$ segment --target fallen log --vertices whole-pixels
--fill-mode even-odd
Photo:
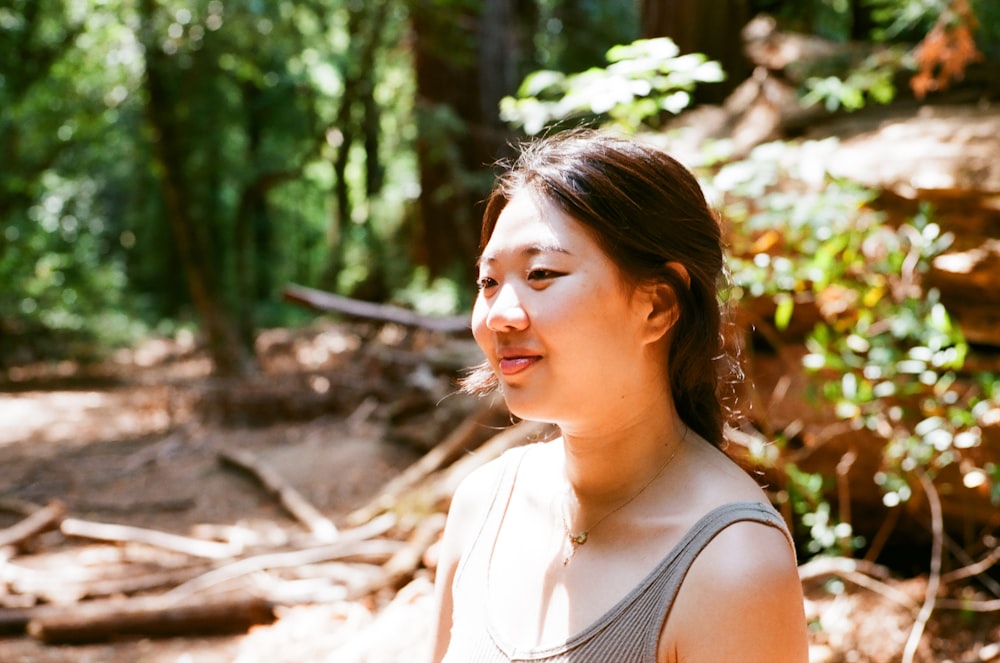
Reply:
[[[53,501],[43,507],[39,508],[14,525],[0,531],[0,549],[9,545],[16,545],[40,533],[57,527],[60,520],[65,516],[66,510],[64,505],[58,501]]]
[[[101,641],[120,636],[153,636],[202,635],[246,632],[251,626],[272,623],[275,619],[273,606],[264,599],[248,596],[200,597],[196,600],[181,603],[158,596],[96,601],[70,606],[51,606],[51,610],[37,611],[27,624],[27,634],[48,644],[74,644]]]
[[[267,466],[248,450],[225,450],[219,453],[220,462],[250,473],[285,508],[287,512],[308,528],[319,541],[329,542],[336,540],[338,533],[337,527],[293,487],[286,482],[276,471]]]
[[[302,305],[315,310],[326,312],[335,312],[357,317],[448,333],[469,333],[469,315],[440,317],[423,315],[402,307],[358,300],[295,284],[290,284],[284,289],[283,296],[286,301]]]

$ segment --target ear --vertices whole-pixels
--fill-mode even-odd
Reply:
[[[677,273],[683,281],[689,290],[691,286],[690,274],[684,264],[676,261],[669,261],[664,264],[667,268]]]
[[[662,282],[644,287],[644,294],[646,298],[647,314],[645,322],[648,342],[657,342],[667,335],[677,321],[680,313],[678,299],[674,287]],[[676,272],[686,287],[690,288],[690,276],[685,266],[678,262],[673,261],[666,263],[666,267]]]

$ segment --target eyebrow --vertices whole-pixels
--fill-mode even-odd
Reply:
[[[499,253],[507,252],[521,256],[535,256],[547,253],[554,253],[566,255],[574,255],[569,251],[561,246],[553,244],[534,244],[516,248],[511,251],[504,251]],[[482,254],[477,261],[477,265],[481,265],[497,261],[497,254]]]

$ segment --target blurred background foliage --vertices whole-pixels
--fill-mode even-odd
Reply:
[[[472,294],[467,279],[475,249],[477,202],[489,186],[492,163],[525,126],[533,133],[555,120],[613,120],[631,130],[654,127],[664,111],[677,112],[697,101],[696,85],[734,87],[741,73],[723,32],[701,40],[705,56],[663,38],[665,5],[655,2],[607,3],[584,0],[521,2],[442,0],[317,0],[263,2],[259,0],[13,0],[0,9],[0,283],[0,363],[64,357],[92,358],[148,332],[169,333],[179,325],[198,324],[221,373],[251,370],[254,330],[303,320],[302,313],[280,303],[281,287],[292,281],[377,301],[395,300],[421,308],[424,290],[436,308],[465,309]],[[740,10],[726,25],[765,10],[791,28],[842,42],[861,39],[912,47],[961,2],[883,0],[756,1],[721,3],[673,3],[677,11],[718,12],[723,5]],[[978,52],[995,56],[1000,40],[1000,17],[991,2],[973,3]],[[813,77],[813,95],[845,95],[843,80],[832,93]],[[908,64],[896,58],[883,64],[897,73]],[[611,84],[618,96],[600,94]]]
[[[238,375],[254,371],[253,340],[262,328],[303,323],[313,315],[281,302],[283,286],[296,283],[436,314],[467,311],[473,294],[471,273],[478,239],[478,206],[492,182],[492,165],[517,138],[583,122],[648,134],[684,108],[721,101],[752,73],[740,47],[740,28],[756,14],[769,13],[781,28],[845,47],[797,77],[800,103],[847,111],[905,96],[926,97],[946,88],[974,65],[995,67],[1000,53],[1000,8],[991,0],[717,0],[611,2],[576,0],[7,0],[0,13],[0,367],[58,359],[96,360],[145,336],[196,326],[219,374]],[[912,284],[948,240],[928,209],[902,224],[887,225],[870,205],[874,193],[827,175],[788,170],[780,144],[768,144],[739,159],[707,142],[702,177],[734,231],[732,270],[737,296],[772,302],[771,326],[780,335],[805,300],[829,304],[807,337],[807,367],[826,376],[825,398],[844,421],[883,440],[887,462],[880,477],[888,502],[906,500],[907,471],[956,463],[960,449],[976,444],[975,408],[1000,396],[996,375],[979,375],[976,389],[960,388],[956,377],[968,348],[937,299]],[[790,466],[786,473],[796,509],[809,513],[816,550],[855,546],[850,529],[837,528],[816,492],[824,479]],[[794,435],[760,426],[781,445]],[[997,466],[969,469],[997,475]]]

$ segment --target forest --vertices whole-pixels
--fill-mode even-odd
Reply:
[[[810,623],[810,661],[1000,661],[1000,127],[1000,6],[992,0],[288,0],[5,0],[0,13],[0,661],[412,661],[426,648],[436,544],[454,485],[476,465],[544,431],[532,422],[512,423],[502,404],[457,393],[456,382],[479,358],[468,328],[482,205],[502,161],[519,141],[585,124],[661,146],[694,171],[723,222],[730,275],[725,298],[747,380],[727,450],[757,474],[794,533]]]

